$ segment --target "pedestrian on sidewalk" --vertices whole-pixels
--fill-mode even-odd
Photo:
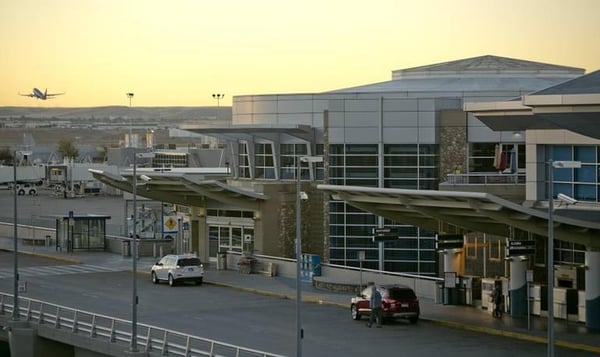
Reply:
[[[492,300],[494,304],[493,317],[497,317],[498,318],[502,317],[502,309],[501,307],[503,298],[502,291],[500,285],[496,285],[492,294]]]
[[[378,328],[382,327],[382,298],[381,294],[377,289],[375,285],[373,285],[370,300],[370,306],[371,312],[369,321],[367,325],[370,328],[375,320]]]

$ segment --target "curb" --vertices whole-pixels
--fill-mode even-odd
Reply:
[[[503,330],[480,326],[465,324],[451,321],[423,318],[421,319],[435,324],[451,328],[500,336],[531,342],[543,344],[547,344],[547,338],[516,332]],[[600,354],[600,347],[592,346],[560,340],[555,340],[555,346],[577,350],[596,353]]]
[[[62,257],[50,254],[41,253],[35,252],[18,250],[18,254],[22,254],[31,256],[35,256],[43,258],[56,260],[74,264],[81,264],[81,261],[79,259],[75,258],[66,257]],[[8,249],[0,248],[1,251],[10,252],[14,252],[14,250],[10,249]]]

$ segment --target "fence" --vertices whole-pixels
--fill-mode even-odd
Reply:
[[[51,328],[108,343],[123,345],[123,352],[128,348],[131,337],[132,323],[129,321],[49,303],[39,300],[19,297],[19,320],[37,324],[47,328]],[[138,350],[149,352],[156,352],[163,356],[179,356],[194,357],[198,356],[273,357],[282,357],[279,355],[243,347],[144,324],[137,324],[137,332]],[[0,316],[8,317],[12,316],[14,309],[14,295],[0,293]]]

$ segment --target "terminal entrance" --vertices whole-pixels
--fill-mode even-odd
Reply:
[[[211,225],[208,227],[209,237],[209,256],[211,259],[216,259],[219,252],[230,251],[240,252],[253,250],[253,245],[254,231],[253,227],[238,226],[230,225]]]

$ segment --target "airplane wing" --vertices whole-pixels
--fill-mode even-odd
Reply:
[[[48,93],[47,92],[46,97],[50,97],[55,96],[67,94],[64,92],[62,93]]]
[[[31,97],[35,97],[35,94],[29,93],[30,94],[25,94],[17,93],[21,96]]]

